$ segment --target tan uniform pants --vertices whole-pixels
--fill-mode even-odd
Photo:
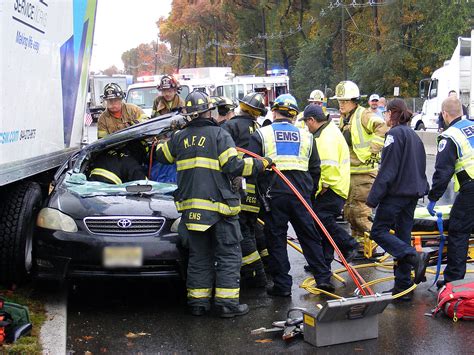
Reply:
[[[372,222],[370,222],[369,217],[372,213],[372,209],[365,205],[369,193],[376,176],[376,173],[366,173],[362,174],[351,174],[350,189],[348,198],[344,207],[344,218],[350,223],[351,227],[352,235],[359,243],[363,243],[363,236],[365,231],[370,231],[372,226]]]

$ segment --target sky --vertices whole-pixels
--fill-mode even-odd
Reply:
[[[158,33],[156,22],[161,16],[168,17],[171,10],[171,6],[172,0],[98,0],[98,4],[91,64],[91,71],[97,71],[106,69],[114,64],[118,69],[123,69],[123,63],[121,59],[122,53],[143,43],[148,43],[157,39]]]

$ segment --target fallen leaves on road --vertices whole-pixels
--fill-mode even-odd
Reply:
[[[149,336],[152,334],[143,332],[136,333],[130,332],[124,336],[126,336],[126,337],[130,339],[134,339],[142,336]]]
[[[256,341],[254,342],[261,343],[268,343],[272,342],[272,340],[267,338],[263,339],[254,340]]]

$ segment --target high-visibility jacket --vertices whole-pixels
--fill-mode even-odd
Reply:
[[[173,109],[180,108],[184,108],[185,104],[184,100],[178,95],[176,94],[172,101],[171,102],[167,102],[164,98],[163,96],[159,96],[154,99],[152,110],[151,117],[152,118],[168,113],[170,113]]]
[[[311,154],[313,137],[311,133],[302,129],[296,127],[288,122],[274,122],[273,124],[259,129],[256,132],[261,136],[263,152],[264,156],[271,158],[280,171],[290,170],[308,171],[308,166],[309,158]]]
[[[119,118],[114,117],[107,109],[99,116],[97,130],[97,134],[99,139],[104,137],[117,131],[128,127],[134,124],[142,122],[149,119],[141,108],[133,104],[126,103],[122,103],[121,112],[121,117]]]
[[[455,192],[459,191],[460,185],[460,180],[459,176],[462,174],[467,174],[470,179],[474,179],[474,122],[466,119],[462,119],[452,125],[438,137],[438,143],[444,138],[449,138],[456,144],[458,158],[455,163],[454,172],[454,190]],[[442,147],[437,148],[442,150]]]
[[[351,174],[376,172],[379,169],[377,163],[373,166],[365,163],[370,158],[372,154],[379,154],[384,144],[385,133],[388,131],[388,128],[383,120],[368,109],[358,106],[350,115],[348,123],[347,118],[341,117],[341,123],[342,131],[350,130],[351,141],[349,145],[351,162]]]
[[[329,188],[344,199],[347,199],[350,185],[350,165],[349,148],[342,134],[336,125],[331,120],[322,126],[314,134],[314,135],[321,163],[321,177],[318,192],[321,191],[322,187]]]
[[[244,115],[235,116],[220,126],[229,133],[234,141],[236,146],[247,149],[250,141],[250,136],[261,126],[258,122],[250,116],[244,114]],[[245,196],[242,197],[241,202],[241,210],[246,212],[259,213],[260,209],[260,205],[258,201],[256,189],[256,180],[250,177],[246,179]],[[239,152],[238,151],[239,157],[243,158],[243,153]]]
[[[231,189],[230,176],[247,176],[254,175],[263,170],[262,162],[251,158],[240,159],[231,136],[214,122],[204,118],[197,118],[192,121],[182,130],[175,133],[171,139],[158,147],[155,155],[157,160],[162,163],[169,164],[176,163],[177,168],[178,188],[174,194],[177,210],[182,213],[182,218],[188,230],[204,232],[224,216],[236,216],[240,211],[240,195]]]

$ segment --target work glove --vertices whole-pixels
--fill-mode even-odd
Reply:
[[[429,213],[431,216],[435,216],[435,212],[436,213],[434,209],[436,204],[436,201],[432,201],[430,200],[427,206],[427,209]]]
[[[378,155],[374,153],[372,153],[370,157],[365,161],[365,164],[372,167],[373,169],[375,166],[375,164],[379,163],[380,159]]]
[[[232,191],[235,192],[239,192],[242,188],[243,177],[242,177],[239,176],[232,179]]]
[[[267,157],[263,157],[262,160],[263,166],[263,170],[271,170],[272,166],[275,166],[271,158]]]

